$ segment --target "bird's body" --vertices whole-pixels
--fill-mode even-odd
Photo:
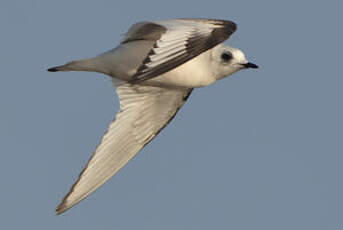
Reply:
[[[230,21],[205,19],[174,19],[155,22],[141,22],[132,26],[119,46],[114,49],[92,58],[73,61],[61,66],[50,68],[50,72],[63,71],[91,71],[103,73],[111,77],[113,81],[120,100],[120,110],[92,157],[70,190],[56,210],[59,215],[86,197],[110,178],[134,156],[169,123],[186,100],[194,88],[206,86],[244,68],[257,68],[257,66],[247,61],[242,51],[231,47],[220,44],[228,38],[236,29],[236,24]]]
[[[148,46],[145,41],[133,41],[133,42],[122,44],[113,50],[110,51],[93,58],[77,61],[72,65],[82,65],[81,69],[85,66],[91,66],[95,63],[99,63],[94,66],[89,68],[92,71],[101,72],[117,79],[125,81],[129,81],[140,66],[138,64],[142,63],[148,52],[145,46]],[[210,84],[216,81],[215,73],[211,67],[211,62],[210,62],[213,50],[209,50],[183,64],[178,67],[146,81],[142,84],[150,85],[171,87],[170,86],[191,88],[202,87]],[[129,51],[140,49],[141,52],[133,53]],[[87,64],[88,62],[93,64]]]

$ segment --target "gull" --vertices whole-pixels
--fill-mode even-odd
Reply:
[[[132,25],[119,45],[112,50],[91,58],[72,61],[65,64],[48,69],[49,72],[66,71],[89,71],[102,73],[108,75],[112,80],[120,102],[120,109],[92,156],[69,191],[56,208],[56,214],[61,214],[84,199],[101,186],[117,172],[159,133],[174,117],[178,111],[188,98],[193,89],[209,85],[240,70],[250,68],[258,68],[258,66],[248,61],[241,50],[221,44],[238,29],[235,23],[227,20],[201,19],[175,19],[156,21],[144,21]]]

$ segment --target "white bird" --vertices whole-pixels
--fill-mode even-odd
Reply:
[[[173,118],[192,92],[193,88],[207,86],[237,71],[248,68],[259,68],[254,64],[247,61],[244,54],[241,50],[220,44],[236,31],[236,25],[233,21],[206,19],[174,19],[154,22],[141,22],[133,25],[126,34],[124,40],[114,49],[92,58],[74,61],[47,70],[51,72],[62,71],[90,71],[99,72],[110,76],[113,82],[120,101],[120,110],[87,164],[70,190],[56,209],[56,214],[61,214],[85,198],[102,185],[119,170],[159,133]]]

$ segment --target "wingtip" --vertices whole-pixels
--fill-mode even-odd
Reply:
[[[56,207],[55,212],[56,215],[59,215],[63,213],[67,210],[68,210],[68,208],[65,203],[66,202],[63,202],[61,203]]]
[[[234,33],[237,29],[237,24],[235,22],[227,20],[223,20],[224,24],[231,33]]]
[[[232,28],[234,32],[237,30],[237,24],[235,22],[231,21],[230,20]]]

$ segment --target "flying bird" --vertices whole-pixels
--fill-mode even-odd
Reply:
[[[89,71],[102,73],[108,75],[113,82],[120,101],[120,110],[111,124],[94,153],[76,181],[56,209],[56,214],[61,214],[88,196],[107,181],[131,159],[161,131],[173,118],[181,107],[186,101],[194,88],[203,87],[211,84],[240,70],[250,68],[258,68],[258,66],[248,61],[241,50],[221,44],[236,31],[236,25],[233,21],[209,19],[172,19],[152,22],[140,22],[135,24],[129,29],[121,43],[115,48],[107,52],[91,58],[72,61],[66,64],[47,69],[51,72],[64,71]]]

